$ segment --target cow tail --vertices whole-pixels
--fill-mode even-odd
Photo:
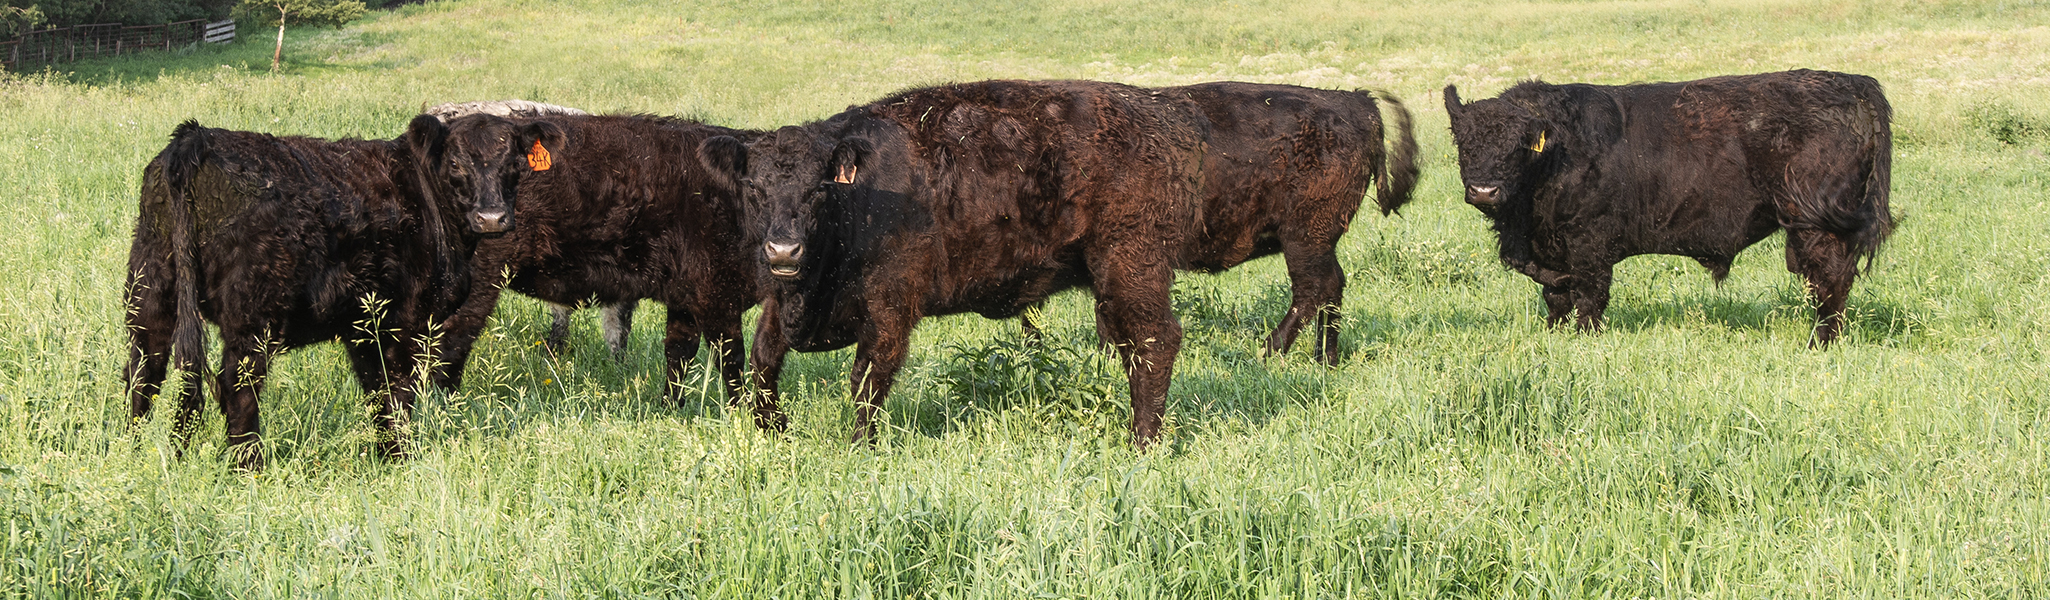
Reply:
[[[173,132],[173,148],[164,166],[165,187],[169,191],[164,205],[170,221],[170,241],[175,293],[175,323],[173,331],[173,352],[185,377],[200,377],[203,385],[205,362],[202,319],[199,303],[200,282],[193,210],[189,196],[193,181],[207,150],[208,141],[205,131],[194,121],[187,120]]]
[[[1379,165],[1377,176],[1377,202],[1384,215],[1398,212],[1401,207],[1410,201],[1419,176],[1419,169],[1416,163],[1418,147],[1414,137],[1411,114],[1397,97],[1384,91],[1376,91],[1372,93],[1386,107],[1387,121],[1393,125],[1396,136],[1389,150]]]
[[[1869,163],[1865,172],[1863,196],[1860,203],[1861,227],[1852,233],[1848,242],[1854,256],[1864,260],[1864,269],[1869,270],[1879,247],[1890,235],[1896,223],[1889,207],[1892,153],[1890,123],[1890,107],[1873,82],[1870,97],[1862,99],[1873,127],[1869,138],[1868,153]]]

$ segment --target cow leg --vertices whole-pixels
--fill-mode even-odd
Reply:
[[[432,378],[432,383],[442,390],[452,391],[460,387],[468,356],[495,309],[511,267],[507,263],[479,259],[472,270],[475,280],[465,301],[440,326],[443,333],[437,369]]]
[[[1578,314],[1576,324],[1579,329],[1585,331],[1598,331],[1602,329],[1604,321],[1604,314],[1610,298],[1609,291],[1612,279],[1612,264],[1575,271],[1574,275],[1573,290],[1574,304]]]
[[[1787,244],[1787,261],[1789,270],[1804,277],[1809,292],[1816,306],[1817,320],[1810,347],[1827,347],[1840,333],[1843,323],[1844,310],[1856,273],[1856,258],[1841,237],[1825,231],[1814,229],[1789,229]]]
[[[552,319],[550,328],[544,339],[544,343],[551,353],[560,354],[565,350],[571,322],[573,307],[551,303],[547,303]]]
[[[1044,302],[1031,307],[1019,314],[1019,322],[1025,344],[1033,346],[1041,345],[1043,337],[1042,330],[1038,322]]]
[[[1302,328],[1312,320],[1316,322],[1314,358],[1327,365],[1335,365],[1338,360],[1338,337],[1344,279],[1332,244],[1312,242],[1285,235],[1282,241],[1292,289],[1292,305],[1271,336],[1262,353],[1269,355],[1285,354],[1291,347]]]
[[[705,340],[718,364],[720,375],[726,391],[729,406],[737,406],[742,399],[745,364],[745,356],[741,342],[741,311],[730,309],[711,321],[704,333]]]
[[[174,300],[168,288],[167,277],[144,277],[140,273],[128,283],[128,311],[126,323],[130,339],[130,356],[124,371],[130,397],[132,425],[147,419],[167,374],[175,325]]]
[[[411,336],[402,336],[398,339],[384,338],[374,342],[348,342],[347,347],[353,369],[371,407],[373,421],[378,430],[378,447],[380,455],[387,458],[402,458],[406,456],[407,420],[413,403],[415,391],[411,375],[414,365],[409,344],[399,341]]]
[[[601,312],[603,336],[608,346],[616,358],[623,357],[626,352],[630,337],[633,316],[638,303],[635,298],[604,306]]]
[[[856,406],[856,425],[852,440],[874,442],[876,429],[875,422],[900,370],[908,355],[909,337],[917,315],[879,301],[869,303],[869,321],[863,328],[850,375],[850,387]]]
[[[263,340],[246,330],[222,328],[222,352],[220,370],[217,375],[216,388],[225,423],[227,445],[224,451],[243,469],[254,471],[263,468],[263,455],[260,442],[261,427],[258,399],[269,370],[270,356],[263,351]]]
[[[1165,260],[1154,263],[1160,266],[1137,272],[1121,273],[1097,272],[1095,290],[1098,330],[1104,341],[1117,349],[1128,378],[1133,410],[1131,429],[1133,444],[1142,449],[1156,441],[1163,421],[1165,403],[1175,361],[1182,343],[1182,330],[1172,311],[1170,296],[1173,275]],[[1091,260],[1092,267],[1100,262]]]
[[[1566,321],[1573,311],[1573,302],[1571,289],[1563,286],[1545,285],[1542,288],[1542,296],[1548,311],[1546,322],[1548,327],[1555,328]]]
[[[787,429],[787,417],[780,409],[778,403],[778,385],[784,359],[788,352],[788,344],[781,331],[776,302],[772,299],[764,299],[759,317],[750,358],[753,370],[752,381],[755,388],[753,395],[753,412],[756,425],[762,429],[781,432]]]
[[[666,365],[665,373],[667,397],[680,406],[684,399],[684,382],[689,362],[695,357],[699,349],[700,330],[695,315],[673,302],[666,307],[667,321],[664,344]]]

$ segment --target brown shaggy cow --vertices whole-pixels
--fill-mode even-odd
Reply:
[[[390,141],[324,140],[205,128],[189,121],[177,127],[169,144],[146,168],[126,285],[131,352],[126,370],[133,419],[147,418],[173,357],[184,377],[173,433],[178,442],[188,439],[199,409],[204,355],[202,319],[218,324],[223,351],[215,391],[225,416],[228,447],[244,468],[260,468],[258,397],[273,357],[284,350],[336,339],[345,343],[359,383],[372,398],[384,455],[403,453],[402,424],[416,394],[415,364],[433,324],[450,312],[467,286],[466,263],[480,236],[507,228],[503,179],[525,165],[528,146],[559,143],[550,126],[513,127],[506,139],[479,139],[478,129],[505,121],[482,116],[445,125],[430,116],[415,117],[404,137]]]
[[[715,354],[729,398],[739,399],[745,358],[740,343],[741,314],[756,301],[754,246],[742,232],[742,214],[735,179],[747,166],[742,138],[752,134],[682,120],[643,116],[550,116],[521,122],[545,123],[565,133],[562,146],[552,151],[549,166],[520,181],[514,213],[520,228],[479,248],[472,264],[480,286],[448,322],[447,364],[462,365],[504,286],[557,304],[610,303],[637,298],[651,298],[668,306],[665,344],[667,394],[681,401],[681,379],[686,362],[696,355],[701,336]],[[446,373],[448,387],[460,383],[460,371]]]
[[[909,90],[808,125],[778,130],[750,147],[750,202],[761,206],[767,288],[753,356],[757,380],[763,391],[756,414],[775,411],[775,384],[787,349],[822,351],[859,343],[850,378],[857,405],[856,440],[873,436],[873,421],[906,358],[911,330],[924,316],[974,312],[993,318],[1007,318],[1065,288],[1087,285],[1095,294],[1098,332],[1121,356],[1131,387],[1134,443],[1143,446],[1156,440],[1182,331],[1171,310],[1169,291],[1190,224],[1199,219],[1205,119],[1187,98],[1118,84],[1080,81],[991,81]]]
[[[1787,269],[1804,277],[1819,309],[1811,345],[1828,345],[1840,332],[1845,303],[1861,257],[1869,261],[1895,224],[1888,208],[1891,152],[1890,107],[1878,83],[1868,76],[1799,70],[1683,82],[1606,86],[1525,82],[1491,99],[1462,104],[1453,86],[1444,91],[1468,201],[1494,221],[1502,262],[1540,283],[1553,326],[1577,310],[1581,329],[1599,329],[1609,299],[1612,266],[1629,255],[1667,254],[1694,257],[1720,282],[1738,252],[1781,229],[1787,230]]]
[[[1302,329],[1314,318],[1319,324],[1313,349],[1315,358],[1329,365],[1337,362],[1340,311],[1345,278],[1336,256],[1337,241],[1347,230],[1370,186],[1378,187],[1376,201],[1384,215],[1394,213],[1409,201],[1417,178],[1416,147],[1408,111],[1393,95],[1363,91],[1334,91],[1273,84],[1216,82],[1158,89],[1194,101],[1207,121],[1201,220],[1192,224],[1176,268],[1209,273],[1220,272],[1255,258],[1281,253],[1287,263],[1293,301],[1262,350],[1268,355],[1286,353]],[[1385,149],[1381,107],[1384,102],[1397,134]],[[1028,337],[1039,337],[1029,312],[1022,320]]]

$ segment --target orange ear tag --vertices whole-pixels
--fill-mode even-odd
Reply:
[[[537,139],[526,157],[532,171],[544,171],[549,170],[552,166],[552,157],[546,148]]]

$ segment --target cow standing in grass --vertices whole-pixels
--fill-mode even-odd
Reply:
[[[1293,296],[1291,304],[1262,350],[1269,355],[1286,353],[1304,327],[1315,321],[1313,356],[1328,365],[1337,363],[1340,312],[1345,278],[1336,256],[1336,244],[1349,227],[1370,187],[1383,214],[1393,214],[1409,201],[1418,175],[1415,142],[1407,109],[1392,95],[1363,91],[1334,91],[1273,84],[1216,82],[1158,89],[1160,93],[1188,99],[1198,107],[1207,125],[1201,208],[1177,259],[1177,268],[1215,274],[1256,258],[1281,253],[1286,261]],[[1039,337],[1029,312],[1022,320],[1028,337]],[[1383,110],[1394,126],[1393,139],[1384,137]]]
[[[1862,257],[1868,262],[1895,225],[1888,208],[1891,154],[1890,107],[1878,83],[1870,77],[1819,71],[1798,71],[1624,86],[1520,84],[1491,99],[1463,104],[1452,85],[1444,91],[1467,201],[1492,219],[1503,263],[1541,283],[1548,323],[1556,326],[1577,310],[1581,329],[1599,329],[1609,299],[1612,266],[1626,256],[1664,254],[1694,257],[1720,282],[1737,253],[1780,229],[1787,230],[1787,268],[1804,277],[1819,312],[1811,344],[1825,346],[1840,334],[1846,300]]]
[[[684,369],[703,338],[713,352],[728,398],[740,398],[745,357],[741,341],[742,313],[756,302],[754,246],[742,228],[742,212],[736,180],[747,164],[742,140],[752,133],[662,117],[557,115],[502,123],[505,136],[524,124],[544,124],[563,133],[562,142],[518,184],[514,209],[517,231],[479,247],[473,264],[479,287],[448,322],[448,364],[461,366],[505,287],[557,304],[612,303],[645,297],[665,304],[667,311],[665,346],[667,394],[680,402]],[[450,371],[447,385],[459,383],[461,371]]]
[[[200,407],[204,355],[202,319],[218,324],[223,352],[214,389],[225,417],[228,447],[243,468],[260,468],[258,399],[273,356],[284,350],[335,339],[344,342],[357,380],[370,396],[385,456],[403,453],[402,425],[416,395],[417,358],[430,350],[433,325],[450,312],[468,288],[467,260],[482,236],[502,233],[508,226],[504,180],[524,168],[529,145],[559,143],[559,135],[547,126],[514,128],[507,137],[477,135],[503,119],[479,117],[449,125],[423,115],[412,120],[405,135],[392,141],[324,140],[205,128],[189,121],[177,127],[167,147],[146,168],[126,287],[131,351],[127,370],[133,419],[147,418],[173,358],[184,377],[173,433],[180,443],[189,437]]]
[[[762,265],[769,277],[753,358],[763,397],[757,411],[774,411],[775,387],[786,350],[823,351],[858,344],[850,379],[857,406],[856,439],[872,438],[877,414],[907,357],[911,331],[924,316],[974,312],[993,318],[1011,317],[1062,289],[1086,285],[1095,294],[1098,334],[1119,353],[1131,386],[1133,440],[1142,446],[1157,440],[1182,331],[1171,310],[1169,291],[1190,224],[1199,220],[1203,165],[1203,116],[1187,98],[1123,85],[1077,81],[994,81],[910,90],[805,126],[780,129],[750,147],[750,192],[763,211]]]
[[[490,101],[476,101],[441,104],[424,109],[422,113],[434,116],[445,122],[471,114],[487,114],[510,118],[533,118],[554,115],[589,115],[586,111],[570,107],[516,99]],[[607,303],[601,307],[601,327],[605,342],[616,357],[625,355],[637,299],[624,299],[617,302]],[[551,351],[560,352],[565,350],[574,305],[543,301],[550,309],[552,323],[544,339]],[[549,282],[538,282],[536,286],[549,287]]]

